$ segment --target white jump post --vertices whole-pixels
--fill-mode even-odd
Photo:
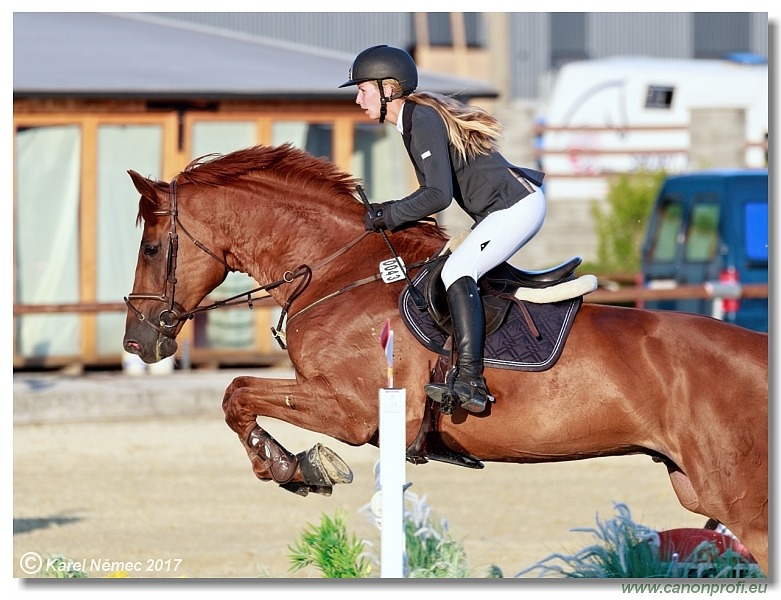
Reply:
[[[385,351],[388,368],[388,377],[387,386],[379,390],[380,427],[379,442],[380,449],[379,470],[379,481],[381,496],[381,578],[404,578],[405,539],[404,530],[404,492],[406,476],[406,389],[393,388],[393,333],[390,329],[390,322],[386,321],[380,339]]]

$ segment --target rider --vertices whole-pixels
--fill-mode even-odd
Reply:
[[[364,50],[354,59],[346,82],[339,87],[357,85],[357,102],[370,119],[391,122],[400,131],[414,167],[420,187],[406,198],[372,205],[365,218],[366,231],[393,230],[408,222],[413,222],[447,208],[454,199],[475,222],[470,233],[445,262],[441,273],[451,314],[457,351],[456,376],[450,391],[446,385],[432,383],[426,386],[426,393],[438,403],[454,394],[466,410],[480,414],[492,400],[483,377],[483,359],[485,336],[485,318],[477,282],[482,275],[514,254],[534,236],[542,225],[546,212],[546,198],[540,189],[544,173],[512,165],[497,151],[500,123],[485,111],[438,94],[415,91],[418,83],[417,67],[407,51],[380,44]]]

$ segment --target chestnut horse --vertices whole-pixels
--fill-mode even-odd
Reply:
[[[284,337],[296,380],[236,377],[222,399],[226,421],[247,451],[255,475],[298,493],[330,493],[332,484],[352,481],[349,467],[322,444],[294,456],[256,423],[256,416],[275,418],[351,445],[378,444],[378,389],[386,385],[386,358],[377,338],[387,318],[395,334],[395,384],[407,390],[407,443],[415,441],[428,409],[423,386],[430,381],[437,355],[420,344],[402,323],[397,304],[405,281],[386,284],[377,275],[379,263],[390,258],[389,246],[380,235],[364,232],[364,206],[357,200],[357,182],[330,163],[287,145],[275,148],[259,146],[191,164],[169,183],[150,180],[128,171],[140,195],[139,216],[143,230],[132,292],[129,296],[124,348],[150,364],[174,354],[178,330],[230,270],[251,274],[288,316]],[[586,304],[581,307],[556,365],[538,373],[488,367],[485,378],[497,401],[483,414],[475,415],[459,409],[451,415],[435,414],[442,446],[476,461],[535,463],[643,453],[666,465],[674,491],[684,508],[722,522],[741,540],[768,574],[768,336],[700,315]],[[447,237],[435,224],[421,223],[389,235],[393,248],[410,268],[440,253]]]

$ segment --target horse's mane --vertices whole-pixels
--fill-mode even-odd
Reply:
[[[215,186],[228,185],[245,176],[264,171],[273,172],[274,176],[288,182],[293,182],[308,189],[313,189],[316,193],[342,196],[346,195],[355,196],[357,179],[341,171],[331,162],[323,158],[319,158],[289,144],[273,147],[259,145],[235,151],[225,155],[208,155],[194,159],[176,179],[180,182],[190,182],[198,185]]]
[[[333,163],[326,159],[314,156],[288,143],[274,147],[259,145],[239,150],[223,155],[210,154],[194,159],[174,178],[179,183],[188,183],[212,187],[217,187],[235,184],[241,178],[264,172],[272,174],[275,178],[307,188],[320,196],[356,197],[358,180],[342,171]],[[445,232],[436,224],[420,223],[416,226],[426,233],[440,239],[447,239]],[[154,219],[153,207],[141,202],[138,219]],[[168,190],[168,184],[158,180],[155,184],[162,190]]]

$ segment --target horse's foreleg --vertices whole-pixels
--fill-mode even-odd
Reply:
[[[294,455],[288,451],[268,433],[257,425],[256,416],[276,418],[311,431],[323,433],[353,444],[365,443],[377,425],[366,419],[361,420],[363,427],[354,427],[350,423],[361,410],[354,405],[348,416],[341,408],[341,404],[331,391],[326,381],[318,378],[300,384],[293,380],[278,380],[249,377],[241,377],[234,380],[224,393],[223,408],[227,424],[236,432],[249,457],[256,476],[262,480],[273,480],[287,489],[305,495],[310,491],[329,494],[333,484],[351,482],[352,474],[348,466],[331,450],[318,444],[308,451]]]
[[[271,479],[286,489],[304,496],[311,492],[327,495],[331,494],[333,485],[340,483],[351,483],[353,476],[350,467],[333,451],[319,443],[307,451],[294,455],[288,451],[267,432],[256,425],[246,440],[242,440],[257,477],[262,480]]]

